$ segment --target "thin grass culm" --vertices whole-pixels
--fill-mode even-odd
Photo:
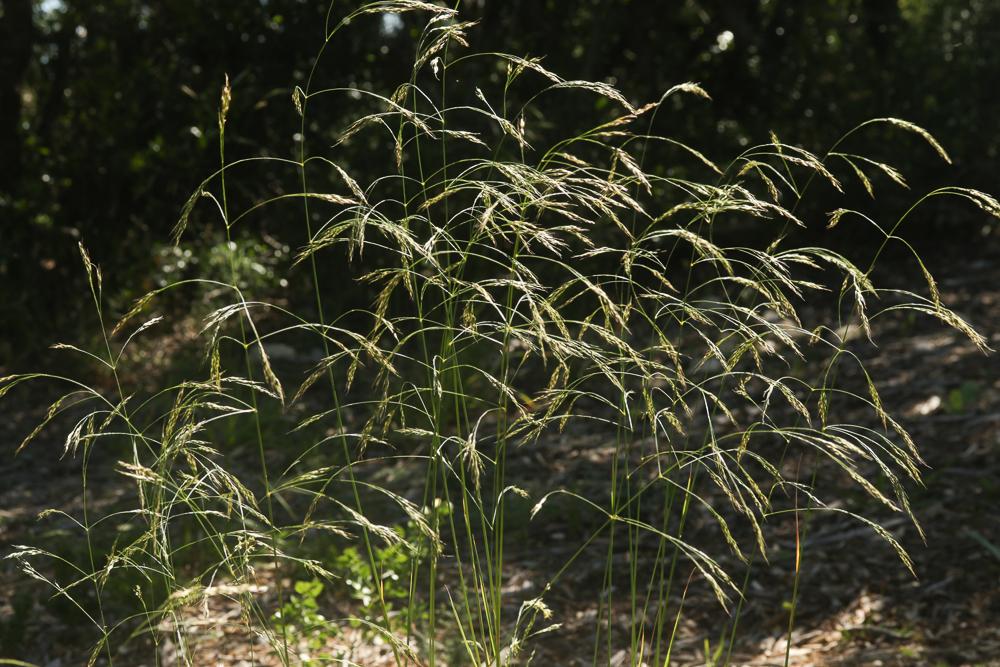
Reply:
[[[883,401],[863,358],[878,319],[907,313],[937,319],[988,351],[984,337],[945,304],[923,261],[897,233],[911,212],[931,198],[962,199],[999,218],[1000,203],[986,193],[953,186],[932,191],[895,219],[840,207],[823,220],[810,219],[807,195],[834,196],[855,185],[872,194],[875,179],[906,183],[891,165],[856,153],[873,127],[896,128],[948,161],[943,147],[921,127],[893,118],[874,119],[850,131],[825,155],[771,138],[718,165],[685,141],[662,133],[674,114],[699,113],[710,97],[697,83],[680,83],[649,104],[635,104],[609,84],[564,78],[533,58],[468,50],[469,24],[452,9],[416,0],[380,0],[336,20],[332,6],[312,72],[287,103],[302,118],[294,157],[228,158],[223,137],[235,86],[226,79],[219,115],[219,170],[204,180],[182,208],[175,241],[196,244],[198,225],[224,232],[232,280],[177,280],[143,296],[116,326],[105,328],[100,269],[80,246],[105,342],[99,352],[62,344],[95,369],[85,378],[32,373],[0,378],[0,397],[26,381],[46,381],[67,389],[22,448],[50,421],[71,420],[62,453],[82,463],[82,507],[49,512],[81,536],[84,554],[20,545],[8,556],[78,609],[96,639],[90,663],[118,663],[127,646],[149,651],[145,665],[205,665],[221,642],[251,665],[556,665],[547,645],[555,641],[566,664],[671,665],[687,605],[699,593],[715,597],[725,620],[703,641],[706,664],[731,661],[752,568],[785,567],[793,584],[787,648],[791,649],[804,532],[830,516],[847,517],[870,529],[912,570],[908,552],[882,523],[899,513],[921,530],[906,491],[920,480],[922,463],[916,445]],[[320,85],[327,44],[388,14],[421,22],[410,79],[387,93]],[[282,275],[297,297],[281,304],[256,297],[240,278],[238,232],[264,213],[302,220],[301,243]],[[150,383],[130,347],[159,331],[158,303],[176,293],[198,300],[200,364],[184,379]],[[233,193],[262,159],[287,168],[287,190],[248,202]],[[590,127],[557,128],[545,120],[546,101],[569,97],[604,110]],[[882,254],[896,246],[910,253],[913,290],[880,288],[874,271]],[[799,238],[831,237],[848,225],[860,225],[881,239],[859,259]],[[329,143],[309,114],[345,102],[364,111]],[[360,145],[384,158],[378,176],[354,174],[339,156]],[[93,465],[114,465],[124,489],[108,501],[88,481]],[[877,517],[859,514],[841,496],[846,483],[885,508]],[[462,69],[485,58],[495,64],[493,80],[471,82]],[[770,548],[773,531],[791,535],[793,553]]]

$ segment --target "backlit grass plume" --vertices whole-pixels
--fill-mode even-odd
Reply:
[[[296,312],[243,293],[235,261],[230,284],[197,279],[174,283],[143,297],[116,327],[102,321],[103,348],[66,350],[92,359],[93,378],[22,375],[0,379],[0,395],[28,379],[55,382],[67,389],[45,419],[72,418],[63,449],[82,464],[82,509],[62,515],[86,541],[82,557],[20,546],[10,556],[76,606],[98,639],[93,658],[116,662],[116,645],[143,638],[158,655],[167,640],[184,664],[202,664],[191,610],[222,596],[241,611],[227,622],[244,634],[247,659],[260,664],[377,664],[350,651],[340,633],[355,632],[386,649],[381,660],[397,664],[525,665],[563,620],[547,596],[583,561],[603,561],[590,652],[596,665],[625,647],[633,663],[668,664],[687,586],[705,587],[726,607],[750,594],[730,577],[737,560],[768,568],[768,528],[797,515],[848,514],[880,535],[910,568],[906,551],[875,517],[857,515],[837,496],[846,480],[890,511],[912,516],[905,489],[921,478],[917,447],[883,401],[862,357],[875,320],[905,310],[939,319],[985,349],[985,340],[942,301],[935,282],[914,253],[914,290],[880,290],[872,270],[908,213],[885,224],[867,213],[840,208],[828,219],[811,219],[800,202],[815,188],[831,196],[857,186],[873,196],[876,179],[906,183],[896,168],[859,153],[866,127],[881,122],[921,136],[946,161],[943,147],[924,129],[894,118],[876,119],[851,130],[825,155],[771,138],[718,165],[682,139],[658,133],[674,113],[702,113],[708,94],[695,83],[680,83],[650,105],[635,103],[609,84],[562,77],[531,58],[466,50],[470,28],[454,11],[423,1],[387,0],[366,5],[335,24],[331,13],[313,71],[288,102],[302,119],[299,152],[295,157],[226,160],[224,136],[233,90],[226,79],[219,112],[220,166],[184,204],[175,237],[215,215],[235,258],[241,251],[230,230],[270,206],[286,216],[294,199],[306,238],[288,271],[289,284],[313,291]],[[426,17],[410,79],[389,93],[315,85],[327,45],[370,15],[406,12]],[[201,326],[206,361],[196,375],[155,389],[128,385],[134,340],[158,334],[151,311],[165,292],[203,289],[211,308]],[[572,551],[538,555],[546,577],[528,593],[508,586],[529,541],[561,525],[570,507],[585,530]],[[593,453],[600,479],[552,481],[528,474],[523,461],[550,458],[560,437],[590,448],[595,433],[606,445]],[[831,236],[850,223],[874,227],[885,241],[859,262],[829,248],[794,243],[797,228],[820,229],[829,222]],[[272,160],[288,169],[288,191],[237,209],[225,189],[258,160]],[[598,97],[616,112],[572,131],[543,122],[545,100],[564,95],[587,107]],[[283,580],[304,577],[351,588],[355,603],[346,618],[327,618],[302,601],[324,588],[288,587]],[[357,100],[366,111],[330,141],[311,137],[310,109]],[[92,461],[110,462],[133,490],[108,505],[90,483]],[[380,152],[384,173],[354,174],[337,155],[362,140]],[[997,216],[998,201],[978,191],[946,186],[918,199],[957,196]],[[482,57],[499,62],[500,82],[470,82],[462,67]],[[274,358],[277,345],[319,352],[306,371]],[[94,306],[103,313],[100,271],[83,251]],[[688,536],[689,514],[715,525],[712,541]],[[339,309],[328,295],[347,289],[368,307]],[[730,245],[725,230],[753,230],[754,245]],[[347,283],[325,285],[326,267],[341,267]],[[59,578],[44,574],[46,557],[58,564]]]

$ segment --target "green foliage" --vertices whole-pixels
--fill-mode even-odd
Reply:
[[[298,653],[302,665],[317,665],[324,664],[324,657],[330,657],[323,653],[329,637],[337,635],[337,626],[329,623],[320,611],[319,598],[325,588],[323,582],[314,579],[296,581],[287,601],[273,616],[274,623],[285,627],[286,632],[296,637],[301,648],[307,649]]]
[[[165,287],[182,279],[197,277],[202,279],[226,282],[230,280],[234,272],[239,278],[238,287],[253,294],[272,289],[280,283],[287,285],[287,281],[278,277],[277,273],[290,251],[288,246],[270,243],[254,238],[245,237],[236,242],[232,241],[207,244],[183,248],[174,244],[164,244],[159,247],[155,260],[156,271],[150,276],[157,287]]]
[[[378,617],[379,595],[385,599],[386,608],[391,614],[402,602],[404,615],[408,610],[404,607],[409,599],[410,592],[406,584],[406,577],[410,569],[411,560],[410,553],[401,546],[402,542],[375,549],[374,567],[355,547],[348,547],[339,553],[333,560],[333,572],[343,578],[348,590],[348,596],[360,605],[361,616],[365,618],[373,618]],[[395,529],[401,540],[406,538],[402,528]],[[355,628],[362,625],[355,621]],[[381,588],[381,594],[376,588]]]
[[[970,381],[965,381],[958,387],[952,389],[948,392],[947,401],[945,407],[947,411],[953,414],[962,414],[968,412],[978,402],[982,389],[979,383]]]

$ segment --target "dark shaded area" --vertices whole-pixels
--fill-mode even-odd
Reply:
[[[2,0],[0,20],[0,318],[4,325],[0,356],[16,366],[50,341],[78,334],[87,297],[76,255],[76,240],[83,240],[104,268],[109,298],[118,309],[154,284],[157,271],[177,270],[178,256],[169,247],[169,233],[188,194],[218,165],[216,111],[224,73],[233,81],[234,95],[227,136],[227,160],[259,155],[295,157],[298,118],[290,99],[292,87],[303,84],[322,38],[326,5],[298,0],[144,2],[140,0]],[[772,129],[784,140],[821,152],[843,132],[869,117],[891,115],[914,121],[938,136],[956,159],[953,167],[939,163],[923,141],[879,128],[865,135],[866,149],[886,138],[873,152],[908,174],[915,191],[897,190],[886,178],[875,183],[882,204],[899,210],[930,185],[956,183],[991,191],[999,138],[992,81],[1000,80],[1000,5],[984,0],[921,0],[808,2],[637,1],[633,0],[459,2],[463,17],[481,22],[470,34],[475,50],[546,56],[546,67],[570,77],[608,81],[636,101],[655,100],[670,84],[699,80],[715,96],[712,106],[672,115],[670,133],[718,160],[726,160],[748,143],[765,141]],[[410,74],[412,39],[424,18],[409,13],[390,20],[368,19],[340,33],[325,54],[321,75],[323,86],[353,85],[387,95]],[[349,121],[367,110],[366,102],[343,97],[310,107],[310,142],[330,145]],[[289,174],[272,165],[240,178],[233,194],[245,204],[296,186]],[[936,240],[945,229],[949,243],[975,242],[982,225],[935,218],[929,207],[909,230],[909,238]],[[296,249],[303,241],[298,218],[278,213],[252,220],[245,233]],[[340,152],[345,166],[363,183],[384,171],[386,156],[359,143]],[[579,97],[546,99],[544,123],[572,123],[580,117]],[[498,77],[494,62],[466,60],[461,72],[485,88]],[[220,240],[222,230],[205,220],[193,233]],[[613,118],[614,109],[597,106],[586,113]],[[336,3],[333,16],[346,14],[352,3]]]

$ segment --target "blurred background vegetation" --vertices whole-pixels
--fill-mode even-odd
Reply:
[[[299,118],[291,101],[292,87],[303,84],[324,34],[325,0],[0,0],[0,366],[18,367],[51,342],[77,334],[89,312],[83,290],[76,245],[81,239],[104,269],[107,295],[116,310],[160,282],[190,271],[209,276],[225,264],[222,226],[208,222],[191,228],[198,242],[174,248],[168,235],[187,196],[218,166],[216,112],[225,73],[232,79],[234,93],[227,134],[227,161],[259,155],[296,158]],[[745,145],[766,141],[772,130],[783,140],[823,153],[840,134],[869,117],[895,115],[926,127],[944,143],[956,164],[942,165],[921,140],[896,134],[879,147],[922,193],[930,184],[957,183],[994,192],[1000,120],[995,112],[1000,69],[1000,3],[985,0],[459,0],[463,18],[480,22],[471,32],[474,49],[545,57],[545,66],[568,77],[607,81],[637,103],[656,99],[670,84],[697,80],[714,96],[714,103],[673,114],[668,132],[724,164]],[[392,15],[340,33],[325,58],[320,87],[350,85],[387,95],[409,77],[415,33],[425,17]],[[277,208],[240,229],[244,260],[268,290],[306,295],[311,290],[267,281],[272,269],[304,243],[300,216]],[[367,110],[365,100],[340,99],[310,109],[309,141],[317,150],[335,143],[343,127]],[[937,218],[929,207],[907,232],[918,243],[974,243],[987,231],[969,220]],[[267,162],[248,177],[232,180],[231,188],[244,205],[276,191],[295,191],[295,174]],[[392,155],[357,141],[338,150],[337,158],[362,184],[392,169]],[[573,122],[581,111],[579,98],[546,101],[544,123]],[[494,62],[470,60],[461,71],[484,87],[503,78]],[[597,106],[586,113],[611,117],[617,111]],[[345,15],[354,3],[337,2],[333,14]],[[915,195],[896,190],[902,207]],[[885,178],[874,187],[895,188]],[[865,137],[877,144],[879,130]]]

